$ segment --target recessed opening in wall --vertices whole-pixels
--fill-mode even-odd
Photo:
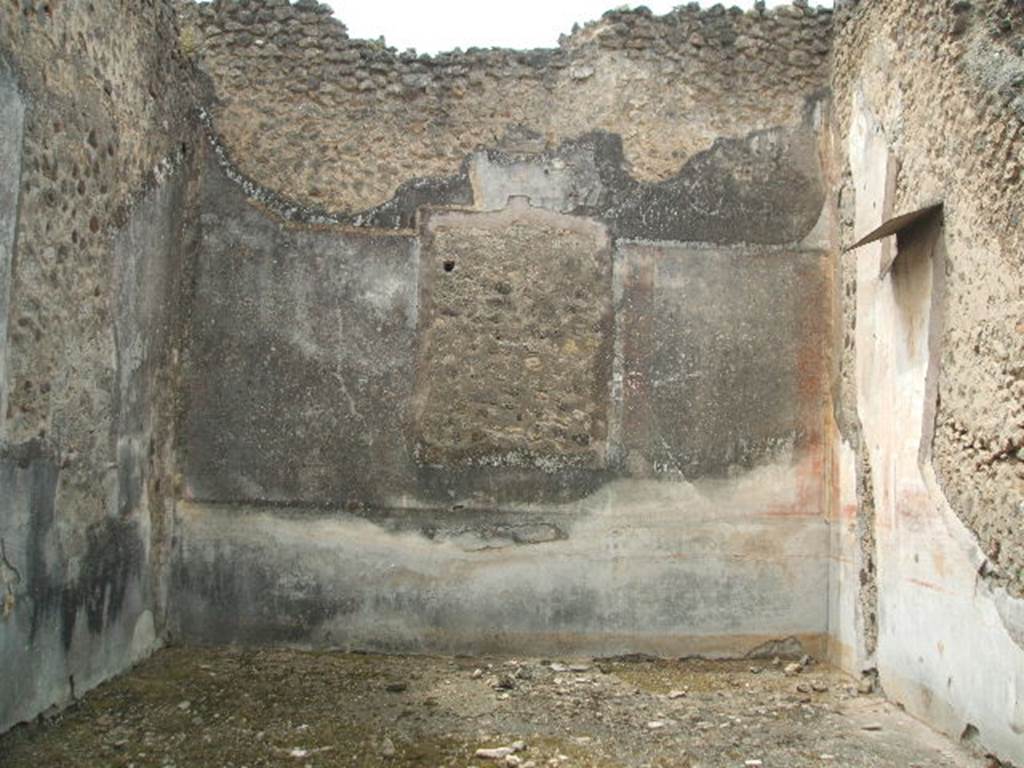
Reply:
[[[879,282],[889,282],[892,300],[891,322],[888,326],[892,389],[888,410],[893,430],[911,436],[918,444],[918,463],[929,461],[937,402],[938,356],[937,349],[942,319],[940,311],[944,270],[944,250],[942,246],[942,203],[927,206],[891,219],[851,247],[857,247],[896,235],[896,245],[879,262]]]
[[[888,274],[893,283],[893,291],[908,346],[908,351],[915,355],[923,353],[924,349],[917,350],[915,346],[927,343],[927,328],[923,325],[928,321],[931,311],[931,296],[934,288],[933,261],[941,221],[937,209],[916,219],[897,232],[897,246],[894,259],[889,268]]]
[[[454,271],[455,267],[455,260],[445,260],[443,263],[443,268],[445,272],[450,272]]]

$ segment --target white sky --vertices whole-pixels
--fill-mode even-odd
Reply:
[[[352,37],[374,39],[384,35],[387,44],[401,50],[414,47],[420,53],[433,53],[459,48],[498,46],[523,49],[556,46],[559,34],[570,32],[574,22],[582,23],[599,18],[604,11],[622,4],[620,0],[321,0],[334,7],[336,17],[346,24]],[[651,0],[630,5],[644,4],[657,14],[665,13],[686,0]],[[723,5],[750,8],[753,0],[724,0]],[[790,0],[767,0],[768,7],[783,4]],[[832,6],[832,0],[811,0],[813,4]],[[713,5],[714,1],[702,0],[702,5]]]

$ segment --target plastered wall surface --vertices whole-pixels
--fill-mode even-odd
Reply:
[[[85,691],[152,650],[162,630],[167,580],[161,576],[170,544],[170,446],[174,413],[168,383],[182,263],[180,251],[187,220],[191,94],[177,83],[190,68],[165,41],[176,36],[174,13],[166,3],[50,3],[4,3],[0,8],[0,172],[0,354],[0,392],[4,393],[0,425],[0,599],[1,730]]]
[[[953,736],[963,735],[1007,760],[1021,761],[1023,655],[1017,566],[1019,500],[1024,492],[1022,463],[1011,449],[1019,439],[1021,397],[1015,364],[1021,310],[1020,203],[1020,100],[1009,83],[1020,69],[1017,41],[1021,16],[1009,3],[939,4],[864,3],[839,14],[834,87],[841,168],[850,174],[840,198],[844,242],[849,243],[893,216],[933,202],[943,202],[941,218],[930,233],[920,228],[855,251],[844,262],[843,439],[867,455],[866,465],[848,447],[840,470],[846,489],[855,488],[858,513],[871,524],[877,563],[876,577],[859,584],[848,580],[847,605],[865,605],[865,590],[873,590],[877,600],[877,649],[867,644],[846,656],[862,666],[877,666],[884,691],[910,711]],[[847,556],[853,561],[864,554],[854,537],[847,539]],[[851,490],[843,491],[845,508],[855,504]],[[895,259],[891,275],[881,276],[883,265]]]
[[[414,371],[418,265],[413,238],[389,234],[366,235],[281,226],[248,205],[243,192],[211,164],[203,182],[203,238],[195,269],[196,284],[186,371],[182,458],[186,472],[186,494],[197,498],[291,502],[297,500],[313,504],[382,503],[400,488],[414,448],[408,428]]]

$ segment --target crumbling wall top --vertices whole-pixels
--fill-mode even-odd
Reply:
[[[467,155],[524,129],[539,138],[542,150],[598,129],[621,136],[630,173],[645,181],[662,181],[677,173],[682,164],[719,138],[744,136],[753,131],[804,121],[809,98],[828,89],[832,12],[800,2],[771,10],[684,6],[659,17],[645,8],[612,11],[563,35],[556,48],[524,50],[470,48],[432,55],[396,51],[379,41],[353,39],[326,6],[309,0],[219,0],[208,5],[179,0],[184,47],[212,78],[215,96],[211,110],[215,132],[235,164],[250,178],[310,208],[347,212],[366,210],[389,200],[399,186],[412,180],[456,175]]]

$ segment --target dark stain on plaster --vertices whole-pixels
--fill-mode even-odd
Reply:
[[[47,548],[47,535],[54,522],[58,468],[53,449],[41,440],[33,440],[25,443],[0,445],[0,485],[8,495],[4,507],[24,504],[28,506],[28,530],[24,541],[14,541],[12,534],[17,534],[17,529],[10,531],[5,546],[8,556],[17,560],[15,552],[20,552],[23,562],[11,562],[21,575],[19,582],[24,582],[24,591],[32,601],[30,639],[34,638],[48,612],[59,608],[59,587],[54,589],[48,567]],[[62,568],[63,564],[58,562],[57,567]]]
[[[56,499],[59,476],[58,461],[53,448],[35,439],[31,442],[0,447],[0,474],[5,489],[25,489],[28,498],[20,501],[29,505],[26,539],[18,548],[23,554],[24,562],[15,565],[22,574],[24,595],[32,606],[28,640],[32,642],[40,632],[46,631],[55,617],[58,621],[64,650],[69,651],[80,613],[84,613],[90,632],[97,635],[117,620],[123,608],[127,591],[132,582],[141,578],[144,561],[144,546],[137,521],[116,518],[106,518],[87,527],[85,531],[86,546],[75,577],[68,579],[68,560],[57,529]],[[14,473],[27,473],[27,483],[15,481]],[[4,549],[13,557],[11,542],[7,541]]]
[[[137,522],[116,518],[108,518],[87,528],[87,547],[79,576],[63,588],[61,595],[61,608],[63,616],[62,633],[65,650],[70,647],[79,612],[84,609],[89,631],[97,635],[118,621],[129,585],[141,577],[144,560],[143,544]]]
[[[578,140],[592,145],[599,173],[606,194],[597,205],[580,207],[574,213],[589,215],[607,223],[615,236],[624,238],[702,242],[726,244],[745,243],[777,244],[801,240],[815,224],[824,201],[824,190],[816,147],[816,135],[808,128],[772,128],[740,138],[717,139],[711,148],[690,158],[673,177],[657,184],[637,181],[627,172],[621,136],[597,131]]]
[[[479,539],[478,545],[465,547],[471,551],[505,548],[511,546],[517,546],[543,544],[568,539],[568,533],[556,525],[544,522],[523,523],[488,525],[472,525],[461,528],[446,527],[442,530],[434,526],[427,527],[423,533],[432,540],[457,540],[466,535]]]

